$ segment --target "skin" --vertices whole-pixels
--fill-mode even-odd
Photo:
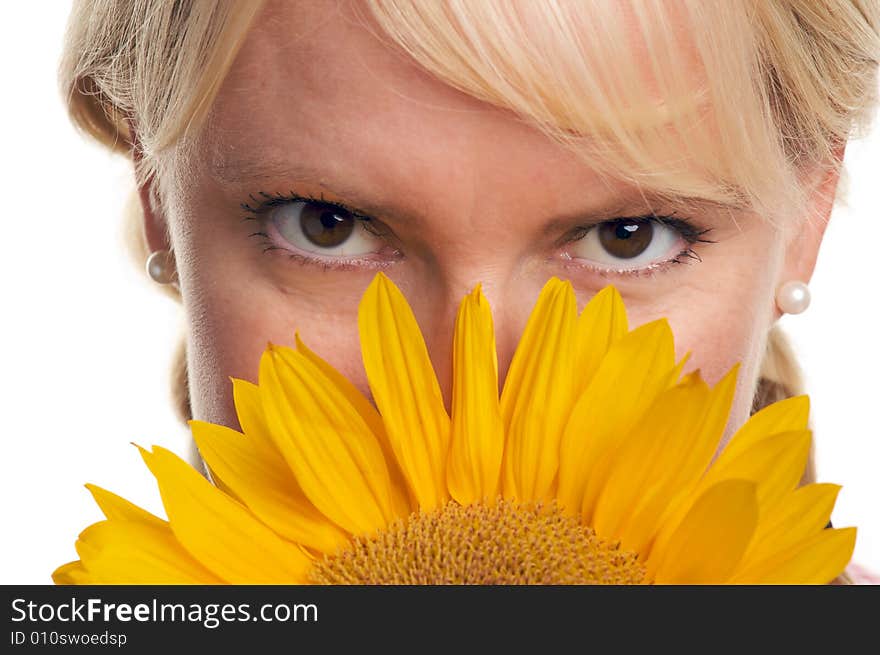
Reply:
[[[378,268],[385,271],[405,293],[422,328],[448,406],[450,397],[452,329],[459,300],[479,282],[493,309],[501,384],[540,287],[553,275],[572,281],[581,308],[604,285],[614,283],[626,301],[631,327],[666,316],[674,331],[678,358],[692,350],[688,371],[698,367],[712,385],[737,362],[742,363],[734,405],[723,443],[748,417],[767,331],[780,316],[774,302],[775,288],[786,280],[810,280],[826,220],[809,223],[796,215],[788,237],[755,214],[709,210],[689,215],[716,243],[692,245],[703,261],[690,260],[638,275],[608,272],[609,263],[580,259],[577,242],[556,247],[573,226],[552,223],[559,216],[573,217],[574,223],[616,218],[600,209],[620,203],[642,203],[625,216],[649,212],[636,189],[620,184],[605,185],[594,172],[556,144],[509,113],[454,90],[387,48],[355,21],[335,9],[337,3],[271,3],[256,22],[216,98],[211,119],[167,185],[165,209],[152,211],[147,184],[141,190],[149,249],[173,248],[189,331],[190,392],[194,418],[238,428],[228,376],[257,381],[258,362],[267,342],[292,345],[296,329],[307,344],[370,395],[358,345],[357,303]],[[260,239],[248,236],[261,228],[240,205],[260,193],[286,193],[290,190],[351,205],[398,205],[406,218],[373,214],[389,237],[383,251],[342,270],[292,260],[282,248],[265,252]],[[815,215],[827,220],[837,178],[836,172],[811,179]],[[240,161],[276,162],[278,170],[259,178]],[[679,253],[680,247],[658,253],[663,261]],[[305,177],[293,169],[305,166],[317,171]],[[296,247],[276,239],[275,245],[295,251]]]

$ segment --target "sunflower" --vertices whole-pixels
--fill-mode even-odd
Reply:
[[[210,475],[210,481],[173,453],[158,446],[139,452],[156,479],[168,520],[164,520],[99,487],[87,485],[106,518],[84,529],[75,545],[80,559],[57,568],[52,577],[59,584],[149,583],[512,584],[827,583],[842,572],[854,549],[855,528],[826,528],[840,487],[828,483],[798,486],[810,449],[807,396],[794,397],[755,413],[716,458],[715,451],[725,429],[736,384],[737,366],[711,389],[696,371],[682,376],[686,357],[676,364],[672,333],[665,318],[629,330],[623,301],[611,285],[594,296],[579,315],[572,285],[553,277],[542,290],[511,363],[500,397],[492,315],[479,286],[462,300],[453,335],[453,382],[450,417],[416,319],[400,290],[381,272],[374,278],[361,301],[358,319],[363,358],[373,402],[296,337],[294,348],[269,343],[260,360],[258,385],[230,377],[241,431],[196,420],[188,422]]]

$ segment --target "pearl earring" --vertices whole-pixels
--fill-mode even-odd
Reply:
[[[170,250],[159,250],[150,254],[146,262],[146,269],[149,277],[159,284],[169,284],[176,280],[176,268],[173,255]]]
[[[793,280],[780,285],[776,293],[776,302],[777,306],[781,312],[789,314],[798,314],[804,312],[808,307],[810,303],[811,297],[808,286],[803,281]]]

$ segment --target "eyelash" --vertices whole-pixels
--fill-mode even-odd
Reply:
[[[321,267],[325,270],[345,270],[366,265],[376,268],[386,268],[386,263],[361,258],[343,259],[331,262],[326,260],[290,251],[274,244],[263,229],[262,216],[274,206],[297,202],[322,204],[345,212],[360,222],[365,229],[379,238],[388,236],[377,228],[375,219],[340,202],[325,199],[322,192],[319,197],[298,194],[290,191],[286,194],[259,191],[256,196],[249,194],[250,203],[241,203],[240,207],[251,215],[243,217],[241,221],[256,220],[262,229],[247,236],[252,237],[262,237],[261,244],[265,246],[263,253],[273,250],[282,250],[287,252],[291,260],[304,265],[313,265]],[[674,216],[676,212],[666,215],[650,215],[630,217],[618,217],[590,225],[580,226],[559,241],[557,247],[576,242],[584,237],[593,229],[604,223],[629,220],[649,220],[671,227],[690,245],[671,259],[634,270],[602,269],[594,265],[582,264],[569,259],[564,265],[588,269],[602,276],[651,277],[670,268],[675,264],[687,264],[689,260],[701,262],[700,256],[691,246],[697,243],[716,243],[712,240],[701,238],[710,232],[712,228],[701,228],[692,221]]]

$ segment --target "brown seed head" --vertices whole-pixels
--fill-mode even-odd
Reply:
[[[311,572],[312,581],[319,584],[481,584],[485,585],[552,584],[639,584],[644,580],[645,568],[634,553],[619,549],[619,543],[602,539],[576,517],[568,516],[556,505],[543,506],[538,503],[519,504],[499,498],[495,503],[462,506],[452,501],[436,511],[413,513],[407,520],[399,520],[370,539],[358,538],[345,550],[317,561]]]

